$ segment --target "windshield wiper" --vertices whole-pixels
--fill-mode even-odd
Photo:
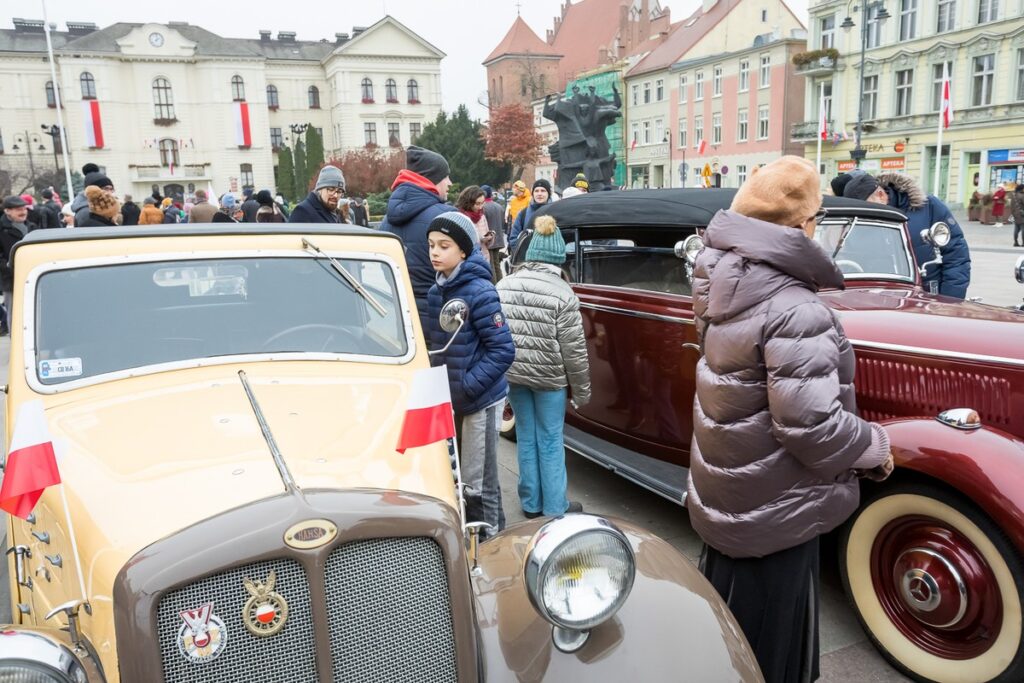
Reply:
[[[302,237],[302,242],[304,249],[311,252],[318,257],[326,258],[334,268],[354,291],[361,295],[381,317],[386,317],[386,310],[358,280],[334,258],[324,252],[318,247],[307,239]]]
[[[843,247],[847,238],[857,223],[858,218],[854,217],[851,221],[847,223],[842,232],[832,255],[832,260],[835,261],[836,257]]]

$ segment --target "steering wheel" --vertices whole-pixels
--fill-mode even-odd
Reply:
[[[316,323],[311,323],[287,328],[271,336],[262,343],[261,348],[266,350],[280,340],[291,335],[300,335],[312,332],[326,333],[320,351],[326,351],[336,336],[343,337],[353,342],[353,351],[358,350],[360,343],[360,337],[350,329],[342,326]]]
[[[837,259],[835,262],[840,268],[843,273],[851,272],[856,273],[864,273],[865,271],[861,265],[855,261],[847,259]]]

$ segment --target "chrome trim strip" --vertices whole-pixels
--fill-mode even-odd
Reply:
[[[287,490],[293,492],[299,490],[293,477],[276,442],[260,407],[244,370],[239,370],[238,375],[256,417],[262,433],[270,451],[281,478]]]
[[[22,302],[23,320],[23,368],[28,386],[37,394],[55,394],[101,383],[177,370],[237,364],[276,361],[336,361],[390,365],[405,365],[417,355],[416,340],[413,328],[414,310],[404,287],[403,268],[388,255],[376,252],[324,252],[339,259],[348,258],[382,262],[389,266],[395,281],[407,344],[407,353],[399,357],[386,357],[355,354],[296,352],[255,353],[184,360],[126,369],[53,385],[44,385],[38,379],[35,368],[35,294],[39,278],[49,272],[99,266],[199,259],[284,258],[304,258],[316,260],[317,256],[299,248],[292,250],[247,250],[231,251],[209,250],[186,252],[158,252],[116,257],[85,258],[42,264],[33,269],[26,279]]]
[[[933,349],[888,343],[859,340],[850,338],[851,345],[872,349],[910,353],[940,358],[951,358],[979,362],[1000,363],[1024,368],[1024,359],[974,354],[937,349]]]
[[[694,320],[675,316],[671,316],[631,310],[617,307],[586,303],[581,302],[579,307],[589,309],[622,314],[634,317],[676,323],[680,324],[695,325]]]
[[[672,497],[669,493],[650,484],[638,474],[634,474],[633,470],[618,464],[610,458],[606,460],[596,457],[589,452],[566,442],[564,445],[565,449],[589,460],[640,487],[678,505],[685,507],[689,491],[683,489],[681,499]]]

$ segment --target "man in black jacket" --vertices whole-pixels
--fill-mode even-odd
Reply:
[[[243,190],[244,201],[241,206],[243,217],[242,222],[249,223],[253,223],[257,222],[256,218],[260,205],[256,198],[252,188],[247,188]]]
[[[305,199],[298,203],[289,216],[288,223],[341,223],[340,218],[336,212],[339,203],[344,193],[345,181],[341,169],[335,166],[327,165],[321,169],[314,189]]]
[[[53,198],[53,191],[48,188],[42,191],[41,195],[44,201],[38,206],[38,214],[40,218],[39,227],[45,229],[54,229],[64,227],[61,215],[61,209]]]
[[[123,202],[121,206],[122,226],[134,226],[138,225],[141,210],[139,206],[133,202],[131,195],[125,193]]]
[[[13,272],[10,257],[14,246],[29,232],[39,227],[28,219],[28,203],[19,196],[12,196],[5,199],[2,204],[4,212],[0,219],[0,288],[3,292],[5,312],[3,323],[0,327],[0,335],[9,333],[13,301]]]

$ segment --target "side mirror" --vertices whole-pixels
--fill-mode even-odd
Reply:
[[[439,320],[442,329],[446,332],[455,333],[461,328],[468,316],[469,308],[465,301],[461,299],[454,299],[447,302],[443,307],[440,313]]]
[[[950,242],[951,236],[951,231],[948,225],[943,222],[937,222],[926,230],[922,230],[920,234],[923,241],[939,249],[944,248]]]
[[[1024,256],[1020,256],[1016,262],[1014,270],[1015,277],[1018,283],[1024,284]]]
[[[685,260],[690,266],[694,265],[697,256],[704,246],[701,236],[695,235],[691,235],[684,240],[677,242],[674,246],[674,253],[676,257]]]

